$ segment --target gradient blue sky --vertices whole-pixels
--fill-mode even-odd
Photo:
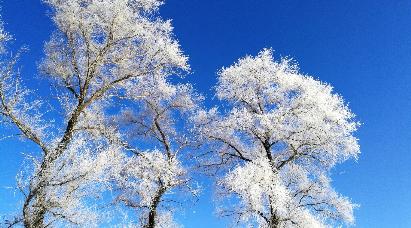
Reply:
[[[338,191],[350,197],[361,206],[356,212],[357,227],[411,227],[411,79],[411,1],[399,0],[392,1],[372,0],[322,0],[310,1],[290,0],[286,1],[266,0],[167,0],[161,11],[163,17],[173,19],[175,33],[190,61],[194,73],[188,79],[195,84],[195,88],[207,96],[208,100],[207,105],[213,104],[211,88],[216,81],[215,72],[222,67],[230,65],[237,59],[247,54],[255,54],[264,47],[273,47],[277,56],[290,56],[298,61],[303,72],[312,75],[332,84],[337,92],[343,95],[363,124],[357,135],[360,139],[362,153],[358,162],[349,162],[339,166],[333,171],[334,185]],[[7,29],[15,38],[14,47],[28,45],[31,49],[22,59],[22,73],[29,85],[41,88],[40,93],[47,94],[47,84],[40,84],[34,79],[37,74],[36,65],[43,55],[42,48],[43,42],[48,39],[53,27],[47,15],[47,8],[38,0],[2,0],[2,13]],[[20,146],[14,141],[0,141],[0,214],[10,211],[14,208],[13,192],[6,186],[14,186],[14,177],[20,166],[21,152],[28,151],[27,147]],[[192,206],[179,220],[187,227],[225,227],[226,223],[212,216],[213,206],[210,192],[206,191],[204,195],[197,204]]]

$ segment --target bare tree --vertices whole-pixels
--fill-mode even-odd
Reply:
[[[208,111],[200,111],[194,119],[199,133],[203,140],[208,141],[207,148],[212,150],[204,156],[203,166],[209,169],[218,168],[225,175],[217,180],[221,195],[226,199],[219,210],[222,216],[235,216],[237,223],[257,224],[261,227],[324,227],[331,224],[343,222],[350,224],[354,222],[353,209],[355,205],[347,198],[334,191],[330,185],[329,170],[337,164],[351,158],[357,158],[359,151],[357,140],[352,134],[356,131],[358,123],[353,120],[354,116],[343,101],[342,97],[332,92],[332,86],[300,73],[296,65],[288,59],[274,62],[271,50],[264,49],[255,57],[248,56],[239,60],[235,65],[220,70],[218,84],[216,88],[218,98],[228,105],[221,115],[216,107]],[[233,204],[233,199],[237,199],[239,204]]]

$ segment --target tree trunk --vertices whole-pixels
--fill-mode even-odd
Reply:
[[[166,190],[167,189],[162,186],[161,185],[155,196],[152,203],[148,217],[147,223],[144,226],[144,228],[155,228],[156,224],[157,211],[159,203],[160,203],[162,195],[165,193]]]
[[[155,226],[155,221],[157,213],[156,214],[156,209],[151,209],[149,213],[148,221],[145,227],[148,228],[154,228]]]
[[[41,210],[34,214],[26,214],[25,212],[23,220],[24,226],[26,228],[40,228],[45,227],[44,221],[45,217],[45,210],[43,209],[39,209]]]
[[[279,222],[280,224],[279,218],[274,214],[273,214],[270,219],[269,227],[272,228],[278,228],[279,226]]]

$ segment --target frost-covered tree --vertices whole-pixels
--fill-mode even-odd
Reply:
[[[344,102],[343,98],[332,91],[332,87],[309,76],[299,73],[298,67],[291,60],[284,58],[279,61],[273,59],[271,50],[265,49],[255,57],[248,56],[239,60],[236,64],[220,71],[215,95],[228,107],[222,113],[216,108],[206,111],[200,111],[194,119],[201,138],[210,142],[206,148],[210,150],[203,162],[203,166],[209,168],[216,167],[225,175],[216,182],[225,201],[218,210],[224,216],[235,216],[236,222],[263,227],[324,227],[343,223],[350,224],[354,222],[353,210],[356,206],[350,200],[336,192],[330,185],[330,169],[337,164],[352,158],[356,159],[359,153],[359,146],[353,134],[358,126],[352,113]]]
[[[129,207],[136,209],[135,213],[139,214],[140,226],[148,228],[161,227],[179,227],[172,219],[172,214],[176,208],[175,203],[180,204],[179,199],[188,198],[192,195],[197,195],[198,190],[192,182],[187,170],[180,158],[185,157],[183,153],[189,149],[190,141],[185,134],[182,119],[197,109],[197,104],[201,101],[201,97],[194,93],[190,85],[186,84],[173,84],[168,81],[168,75],[153,75],[148,77],[137,87],[128,91],[127,97],[131,97],[134,104],[124,109],[116,120],[122,128],[130,143],[134,142],[141,149],[131,157],[126,157],[124,167],[116,178],[119,191],[117,201]]]
[[[170,21],[165,21],[157,16],[158,7],[163,3],[159,0],[44,0],[52,8],[52,16],[57,28],[50,40],[45,46],[45,58],[41,64],[41,70],[49,78],[56,90],[57,103],[53,100],[46,102],[34,99],[34,93],[23,86],[17,74],[13,71],[15,60],[4,62],[1,67],[0,88],[0,113],[3,120],[18,129],[22,135],[38,147],[41,151],[31,158],[32,164],[18,176],[18,187],[24,195],[21,218],[15,219],[26,227],[43,227],[70,224],[91,226],[98,221],[92,197],[97,196],[112,182],[112,171],[107,169],[119,170],[124,158],[119,152],[132,149],[123,139],[117,127],[110,122],[109,110],[119,103],[115,100],[127,96],[144,81],[153,75],[168,75],[188,70],[187,59],[181,52],[179,45],[173,37]],[[179,171],[179,163],[171,158],[163,158]],[[8,36],[2,33],[0,37],[4,42]],[[54,105],[50,115],[47,111],[52,103]]]

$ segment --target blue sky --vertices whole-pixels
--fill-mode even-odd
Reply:
[[[273,47],[277,56],[290,56],[298,61],[303,72],[314,76],[333,85],[338,93],[342,94],[349,103],[352,110],[363,124],[358,133],[362,154],[357,162],[349,162],[339,166],[333,171],[334,185],[338,191],[348,196],[362,206],[356,211],[357,227],[411,227],[411,122],[411,1],[354,0],[334,1],[324,0],[310,1],[290,0],[286,1],[265,0],[167,0],[161,11],[163,17],[173,19],[176,36],[179,40],[185,53],[190,56],[190,62],[194,73],[188,79],[195,84],[195,88],[207,96],[207,105],[213,104],[211,88],[216,82],[216,71],[222,67],[230,65],[237,59],[247,54],[255,54],[264,47]],[[28,45],[30,50],[21,61],[23,76],[30,86],[41,88],[40,93],[48,94],[48,85],[42,81],[40,85],[35,79],[37,75],[36,64],[42,57],[42,44],[48,38],[53,27],[47,15],[47,8],[37,0],[3,0],[1,4],[3,18],[6,24],[6,28],[15,38],[14,47]],[[0,214],[9,211],[12,206],[12,192],[4,186],[14,186],[14,177],[20,165],[22,152],[29,149],[10,141],[0,141]],[[186,227],[224,227],[226,223],[212,216],[213,210],[211,193],[207,191],[200,201],[179,218]]]

